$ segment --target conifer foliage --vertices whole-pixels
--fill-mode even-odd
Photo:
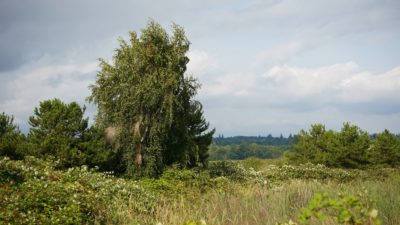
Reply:
[[[92,140],[94,136],[95,132],[94,128],[88,128],[88,118],[84,118],[85,107],[81,107],[78,103],[72,102],[67,104],[58,99],[52,99],[40,102],[39,107],[34,108],[34,115],[29,118],[30,130],[28,134],[29,150],[28,154],[41,158],[53,158],[59,161],[59,167],[64,168],[83,165],[91,165],[98,162],[98,158],[101,156],[100,149],[94,149],[99,146]]]
[[[320,124],[312,125],[309,131],[301,130],[296,136],[297,143],[294,146],[295,154],[288,153],[287,156],[296,161],[303,162],[309,162],[322,164],[333,167],[356,168],[365,168],[372,165],[383,165],[398,166],[400,159],[400,139],[386,129],[381,133],[371,136],[365,131],[361,130],[358,126],[348,123],[344,123],[343,127],[340,131],[326,130],[324,125]]]
[[[24,142],[24,137],[21,133],[18,127],[14,122],[14,117],[8,115],[3,112],[0,115],[0,157],[2,156],[6,156],[11,158],[12,159],[20,159],[23,157],[24,153],[22,148],[22,144],[20,144]]]

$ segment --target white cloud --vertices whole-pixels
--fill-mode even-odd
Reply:
[[[217,132],[224,133],[228,135],[251,134],[255,135],[270,132],[276,135],[280,133],[295,133],[313,123],[323,123],[333,129],[339,129],[344,121],[350,121],[369,131],[374,132],[387,128],[397,132],[398,128],[394,125],[400,120],[400,76],[400,66],[379,74],[373,73],[362,68],[354,62],[343,63],[311,68],[286,65],[278,65],[270,67],[265,73],[261,74],[251,70],[221,75],[203,84],[203,89],[199,94],[205,106],[206,114],[213,126],[218,128]]]
[[[12,114],[16,117],[17,122],[26,126],[27,116],[32,114],[34,108],[38,105],[39,101],[55,98],[59,98],[66,102],[77,101],[82,104],[84,103],[84,98],[89,95],[88,85],[93,82],[95,73],[97,69],[98,62],[77,62],[79,61],[62,63],[52,61],[45,57],[36,62],[32,63],[12,72],[12,74],[15,78],[2,85],[7,91],[8,98],[0,103],[0,110]]]
[[[304,99],[309,98],[313,101],[319,101],[325,103],[360,103],[378,101],[392,101],[397,102],[396,96],[400,96],[400,67],[395,68],[386,72],[379,74],[374,74],[368,71],[362,70],[354,61],[342,64],[337,64],[315,68],[308,68],[294,67],[286,65],[280,66],[275,66],[268,70],[263,76],[267,83],[273,83],[273,86],[268,91],[272,91],[282,97],[288,97],[287,93],[292,93],[295,89],[295,97],[299,99]]]
[[[377,100],[377,101],[382,100],[396,102],[398,102],[398,96],[400,96],[400,66],[381,74],[373,74],[368,72],[364,72],[356,74],[352,74],[352,76],[345,80],[341,83],[342,93],[340,97],[345,101],[354,102],[365,102]]]
[[[207,76],[207,74],[213,71],[218,68],[218,63],[215,57],[211,56],[210,55],[210,54],[205,51],[197,50],[191,50],[187,55],[190,60],[187,66],[188,68],[188,72],[189,74],[193,74],[197,77],[202,77]]]
[[[258,54],[256,58],[253,66],[257,66],[265,64],[266,61],[268,64],[285,63],[292,59],[293,57],[297,56],[304,51],[310,49],[311,45],[310,43],[306,43],[302,41],[298,40],[294,40],[269,50],[265,50],[264,52]]]

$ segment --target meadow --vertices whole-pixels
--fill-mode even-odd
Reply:
[[[0,190],[1,194],[0,209],[0,224],[178,224],[287,224],[380,224],[399,224],[400,218],[400,170],[395,168],[386,168],[382,167],[364,170],[334,169],[319,165],[310,164],[289,165],[285,160],[279,159],[271,160],[252,158],[240,161],[216,161],[210,162],[208,169],[185,169],[174,167],[167,169],[159,178],[147,178],[135,179],[118,178],[109,173],[99,172],[85,167],[73,168],[66,170],[56,170],[53,162],[28,157],[22,161],[16,161],[6,158],[0,159]]]

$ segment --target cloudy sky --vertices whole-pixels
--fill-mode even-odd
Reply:
[[[88,85],[94,82],[98,68],[98,58],[110,59],[118,46],[117,37],[127,37],[128,31],[140,31],[151,17],[168,30],[172,22],[183,26],[191,43],[189,73],[198,78],[203,85],[197,98],[203,103],[206,117],[217,130],[217,134],[231,135],[287,135],[309,127],[312,123],[324,123],[329,129],[339,129],[346,120],[370,132],[378,132],[386,128],[400,134],[400,1],[394,0],[371,1],[367,0],[246,0],[239,1],[217,0],[146,1],[126,0],[115,1],[103,0],[66,1],[50,0],[0,0],[0,110],[14,116],[23,131],[29,129],[27,119],[40,101],[57,97],[67,102],[74,101],[87,105],[84,98],[89,95]],[[92,117],[96,108],[89,105],[87,115]]]

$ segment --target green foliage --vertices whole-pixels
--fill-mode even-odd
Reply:
[[[97,167],[103,171],[112,171],[116,173],[120,172],[117,166],[115,166],[113,161],[115,157],[115,152],[111,151],[111,147],[104,138],[104,132],[96,127],[92,126],[84,130],[83,134],[77,143],[77,147],[84,155],[85,160],[83,165],[86,165],[92,168]]]
[[[85,107],[81,108],[75,101],[67,104],[58,99],[53,99],[40,102],[39,106],[34,109],[34,115],[29,118],[29,122],[32,127],[29,132],[28,137],[31,149],[30,154],[42,158],[54,158],[59,161],[58,167],[65,168],[87,164],[90,165],[98,165],[106,159],[105,153],[101,152],[103,143],[99,138],[100,136],[96,128],[88,128],[88,119],[83,118]]]
[[[196,80],[192,77],[185,76],[186,66],[189,60],[186,56],[190,44],[185,35],[183,28],[177,25],[173,25],[173,31],[171,36],[157,23],[150,21],[147,27],[141,31],[140,38],[136,32],[130,32],[130,42],[120,40],[120,47],[116,49],[112,64],[102,60],[96,82],[91,88],[92,93],[88,100],[98,105],[98,113],[96,119],[97,125],[103,129],[111,131],[109,135],[115,152],[121,152],[124,160],[118,163],[125,165],[126,174],[139,176],[148,175],[153,176],[161,173],[165,165],[171,165],[175,163],[191,167],[201,164],[206,166],[207,152],[208,146],[211,142],[213,131],[207,132],[208,124],[203,117],[203,111],[200,103],[193,99],[199,86]]]
[[[242,166],[242,162],[224,161],[211,161],[208,170],[210,175],[212,178],[225,177],[233,181],[246,182],[253,182],[261,184],[278,184],[285,181],[297,179],[308,180],[332,180],[342,182],[352,181],[358,177],[368,179],[370,178],[365,176],[370,173],[361,173],[358,171],[353,171],[341,169],[333,169],[320,164],[315,165],[310,163],[297,165],[292,165],[284,164],[279,166],[275,165],[265,165],[261,171],[257,171],[252,167],[246,168]],[[376,170],[376,172],[383,170]]]
[[[372,142],[369,153],[369,157],[370,161],[374,164],[387,164],[393,166],[400,166],[400,139],[396,137],[396,136],[385,129],[382,133],[377,134],[376,137]]]
[[[310,201],[307,207],[303,209],[299,217],[300,222],[303,224],[308,224],[313,220],[321,223],[328,218],[335,218],[338,224],[361,225],[378,225],[382,223],[377,217],[379,212],[371,206],[372,202],[367,197],[368,192],[365,192],[358,195],[353,195],[340,193],[336,196],[332,196],[327,193],[320,194],[316,193]],[[277,223],[277,225],[298,225],[290,219],[289,222],[283,223]]]
[[[270,134],[267,136],[243,136],[225,137],[222,135],[218,135],[220,136],[213,138],[213,143],[219,145],[229,145],[250,144],[254,144],[270,146],[289,146],[293,144],[294,144],[294,138],[291,134],[286,138],[281,135],[278,137],[274,137]]]
[[[34,111],[34,116],[29,117],[29,122],[32,127],[29,132],[28,137],[35,151],[33,155],[47,157],[52,156],[60,160],[62,165],[66,167],[83,164],[85,160],[82,152],[78,147],[78,143],[87,127],[88,123],[87,119],[83,119],[84,110],[75,101],[67,105],[58,99],[41,101],[38,108],[37,106]]]
[[[231,161],[212,161],[208,169],[209,173],[212,178],[219,178],[224,177],[228,178],[233,181],[238,182],[244,183],[248,182],[255,183],[259,183],[264,184],[265,180],[261,171],[255,171],[254,168],[245,169],[240,163],[236,163]]]
[[[339,143],[338,148],[338,153],[336,157],[336,164],[340,166],[352,168],[363,166],[368,163],[367,152],[370,145],[370,140],[369,136],[367,132],[363,131],[358,127],[354,125],[350,125],[349,123],[345,123],[338,136]]]
[[[373,180],[361,181],[356,177],[352,182],[339,182],[335,180],[308,180],[304,179],[288,180],[277,185],[270,186],[262,185],[254,185],[254,183],[246,183],[231,181],[221,185],[221,189],[234,189],[231,191],[220,191],[213,189],[195,198],[179,197],[164,199],[156,209],[154,222],[148,222],[144,224],[176,224],[180,224],[184,221],[198,222],[203,219],[209,224],[230,224],[234,225],[251,224],[276,224],[281,221],[288,221],[286,225],[293,225],[298,224],[300,215],[303,209],[309,205],[310,201],[316,193],[330,193],[328,197],[339,199],[337,192],[342,192],[344,196],[355,196],[360,199],[361,207],[347,208],[358,217],[359,213],[364,207],[366,202],[371,208],[365,212],[372,212],[373,208],[379,210],[379,218],[383,224],[397,225],[400,218],[398,211],[399,205],[400,191],[398,188],[400,180],[391,178],[384,181],[378,180]],[[336,216],[338,215],[337,210],[331,207],[321,210],[326,216],[324,220],[319,220],[313,215],[310,224],[322,224],[327,225],[338,224]],[[397,177],[400,170],[396,169],[392,175]],[[364,189],[368,190],[368,194],[364,192]],[[362,197],[356,193],[363,193]],[[228,178],[220,177],[215,179],[225,178],[223,180]],[[335,170],[331,168],[326,168],[329,170]],[[369,202],[368,198],[374,202]],[[373,211],[372,215],[377,212]],[[361,223],[365,225],[369,223]]]
[[[296,136],[297,143],[294,145],[295,153],[289,153],[285,154],[290,160],[304,163],[305,162],[320,163],[329,166],[351,168],[364,168],[371,164],[381,164],[398,165],[400,162],[400,141],[395,135],[386,130],[382,133],[377,135],[376,139],[372,140],[368,133],[356,126],[345,123],[339,133],[331,130],[326,130],[324,125],[318,124],[312,126],[308,132],[303,130]]]
[[[207,191],[211,189],[215,186],[215,182],[211,178],[205,171],[201,171],[192,169],[178,169],[173,167],[165,170],[161,176],[157,179],[153,178],[143,178],[138,181],[140,185],[141,185],[148,190],[167,196],[173,197],[180,196],[187,196],[196,197]]]
[[[239,162],[241,163],[239,164],[243,165],[244,168],[248,169],[253,168],[253,169],[258,171],[267,166],[268,165],[268,161],[264,159],[262,159],[255,157],[250,157],[248,158]]]
[[[163,156],[164,163],[167,165],[171,165],[175,163],[192,168],[198,166],[206,167],[207,165],[209,155],[208,152],[208,147],[212,141],[212,136],[215,130],[207,132],[209,125],[203,116],[203,110],[200,102],[194,100],[188,102],[188,110],[178,111],[179,116],[177,116],[173,123],[167,140],[166,141],[166,147]]]
[[[332,224],[333,219],[342,218],[350,221],[353,217],[357,222],[361,218],[369,218],[377,213],[372,209],[378,206],[380,218],[387,224],[396,224],[397,220],[398,185],[398,169],[392,168],[383,171],[390,174],[384,180],[376,179],[379,174],[368,176],[372,171],[362,171],[364,175],[352,170],[334,169],[319,165],[310,164],[293,166],[288,165],[263,167],[263,171],[255,171],[251,168],[246,169],[241,166],[241,162],[210,162],[210,170],[184,169],[173,167],[166,169],[159,178],[143,178],[136,181],[114,177],[108,173],[99,173],[84,167],[61,170],[55,170],[56,164],[51,161],[45,161],[27,156],[24,161],[16,161],[6,158],[0,159],[0,224],[156,224],[159,220],[163,224],[180,224],[184,221],[200,224],[203,217],[208,224],[258,224],[263,223],[270,224],[294,218],[307,203],[313,194],[323,191],[334,193],[338,187],[346,194],[338,196],[330,195],[326,198],[336,198],[338,203],[327,205],[325,200],[315,201],[304,215],[314,224]],[[370,192],[362,195],[350,195],[361,189],[365,185]],[[316,216],[323,214],[327,222],[315,220]],[[367,195],[380,204],[373,204],[366,199]],[[354,196],[360,200],[352,198],[347,196]],[[382,184],[385,188],[382,194]],[[322,204],[326,207],[317,207]]]
[[[139,215],[151,214],[155,201],[154,197],[132,181],[115,178],[109,174],[103,173],[98,173],[87,169],[87,167],[76,168],[72,168],[66,171],[60,171],[54,170],[52,163],[28,157],[23,161],[14,161],[4,157],[0,161],[0,223],[9,224],[108,224],[113,223],[118,224],[118,222],[112,213],[123,204],[130,204],[131,209]]]
[[[269,166],[262,171],[265,178],[268,182],[283,181],[292,179],[315,180],[334,180],[342,182],[346,182],[355,179],[358,174],[357,173],[353,173],[347,170],[339,169],[332,169],[320,164],[315,165],[310,163],[305,164],[301,164],[296,166],[292,165],[287,165],[277,166],[273,165]]]
[[[247,172],[245,168],[239,165],[238,165],[231,161],[214,161],[212,162],[211,162],[208,169],[211,177],[222,177],[220,176],[231,178],[234,180],[245,180],[247,176]]]
[[[191,221],[186,221],[183,223],[181,224],[184,225],[207,225],[207,222],[206,224],[205,220],[196,221],[190,220]]]
[[[209,152],[210,156],[210,160],[242,160],[251,157],[255,157],[263,159],[267,159],[278,158],[282,156],[283,152],[290,148],[287,146],[275,146],[263,145],[252,143],[243,143],[241,144],[227,144],[223,145],[215,144],[211,144]]]
[[[371,203],[366,197],[366,193],[361,194],[357,196],[353,195],[345,194],[339,194],[338,197],[331,197],[326,193],[323,194],[315,194],[311,200],[307,208],[303,209],[303,210],[300,216],[300,221],[303,223],[307,223],[314,217],[320,221],[324,220],[328,216],[332,216],[336,218],[339,224],[347,224],[356,225],[367,224],[371,225],[374,224],[378,225],[382,223],[377,219],[378,211],[372,208]]]
[[[21,133],[18,127],[14,123],[14,117],[6,115],[4,112],[0,114],[0,157],[5,156],[9,157],[13,159],[22,159],[25,154],[24,150],[24,146],[25,138]]]
[[[329,153],[333,151],[334,146],[330,145],[335,139],[335,133],[332,131],[326,132],[324,125],[321,124],[311,125],[309,132],[302,130],[295,136],[296,140],[296,144],[294,146],[295,150],[298,154],[296,159],[301,162],[309,161],[315,163],[320,163],[327,164],[328,158]]]

